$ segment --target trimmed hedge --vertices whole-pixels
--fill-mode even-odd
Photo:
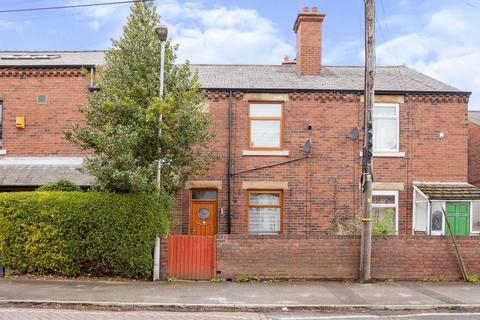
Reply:
[[[83,275],[114,276],[133,278],[146,278],[151,276],[155,234],[164,234],[168,227],[167,211],[154,196],[131,194],[115,194],[91,192],[18,192],[18,193],[0,193],[0,250],[1,262],[15,273],[26,273],[53,274],[70,276]]]

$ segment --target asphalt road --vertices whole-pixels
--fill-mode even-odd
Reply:
[[[365,320],[369,319],[380,320],[448,320],[452,319],[467,320],[480,319],[480,312],[413,311],[405,312],[390,312],[338,313],[306,312],[261,313],[245,312],[173,312],[151,311],[109,311],[87,310],[53,309],[17,308],[0,308],[0,320],[161,320],[165,319],[178,320],[199,320],[203,319],[220,320],[300,320],[333,320],[342,319]]]

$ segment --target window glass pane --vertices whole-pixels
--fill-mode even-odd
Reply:
[[[250,193],[250,204],[273,205],[279,205],[280,203],[280,198],[279,194],[256,193]]]
[[[279,104],[251,104],[250,107],[250,117],[280,117],[282,116],[281,111],[281,105]]]
[[[472,232],[480,232],[480,203],[479,201],[476,201],[472,202]]]
[[[427,231],[428,221],[428,206],[426,201],[421,201],[423,202],[415,202],[415,223],[414,230],[417,231],[422,231],[426,232]]]
[[[192,199],[195,200],[216,200],[216,196],[217,192],[216,190],[192,190]]]
[[[393,195],[372,195],[373,205],[378,204],[395,204],[395,196]]]
[[[251,147],[280,147],[280,121],[256,120],[251,120]]]
[[[280,233],[280,208],[249,208],[249,234],[275,233]]]
[[[373,126],[373,145],[374,151],[398,151],[397,130],[397,119],[374,119]]]
[[[396,107],[394,106],[379,106],[375,105],[373,109],[373,115],[374,117],[381,116],[391,116],[396,117]]]
[[[441,208],[442,202],[432,202],[431,224],[431,231],[436,232],[442,232],[443,230],[443,213]]]
[[[385,234],[389,235],[391,234],[395,234],[396,229],[395,224],[396,208],[382,208],[374,207],[373,209],[372,207],[373,225],[372,232],[375,234]]]

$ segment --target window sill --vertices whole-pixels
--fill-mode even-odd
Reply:
[[[0,149],[0,155],[6,155],[7,154],[7,150],[3,149]]]
[[[373,155],[373,157],[391,157],[404,158],[405,156],[405,152],[374,152]]]
[[[243,156],[289,156],[289,151],[287,150],[243,150],[242,153]]]

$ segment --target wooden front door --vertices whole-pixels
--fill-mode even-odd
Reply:
[[[217,234],[217,190],[192,190],[191,194],[190,211],[190,234],[194,235],[211,236]]]
[[[446,215],[452,231],[454,235],[463,235],[468,236],[470,233],[470,202],[446,202]],[[450,233],[447,225],[445,223],[445,234],[449,235]]]

